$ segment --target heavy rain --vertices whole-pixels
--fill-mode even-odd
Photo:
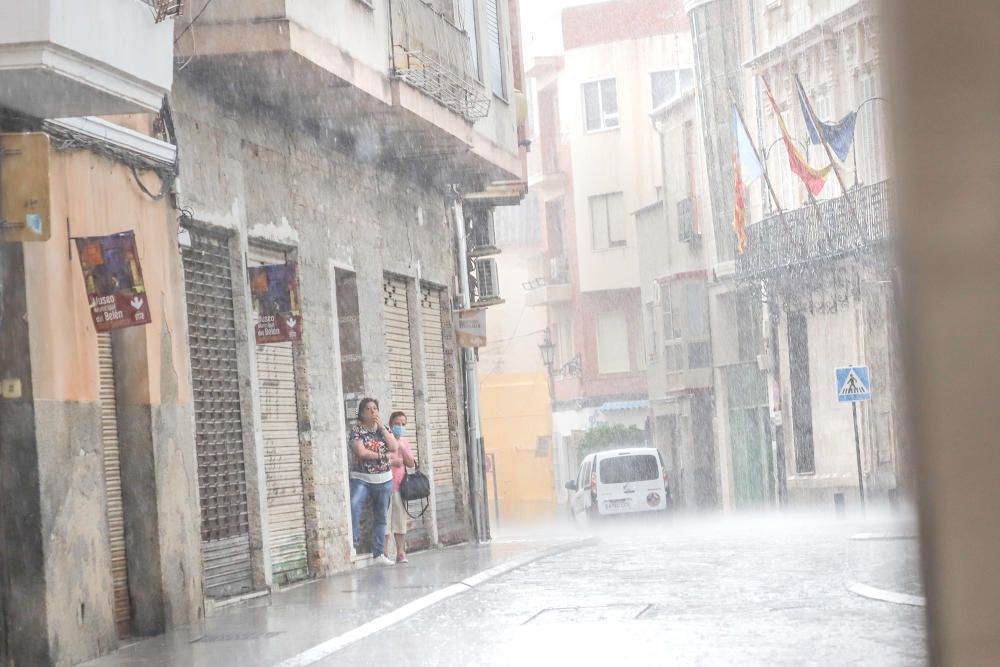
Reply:
[[[998,197],[996,2],[956,0],[949,9],[913,0],[0,0],[0,667],[407,665],[992,665],[1000,654],[996,438]]]

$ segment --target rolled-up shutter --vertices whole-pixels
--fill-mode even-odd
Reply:
[[[399,410],[405,412],[411,422],[415,413],[414,383],[410,320],[405,280],[393,277],[386,277],[384,281],[384,312],[386,345],[388,360],[392,411]],[[413,447],[417,446],[416,433],[409,434],[408,440]],[[382,416],[388,421],[389,412]]]
[[[306,578],[308,574],[301,447],[299,435],[293,350],[291,342],[260,345],[256,347],[261,420],[264,442],[269,531],[273,578],[275,583],[283,584]]]
[[[235,323],[229,248],[227,239],[191,229],[191,243],[183,252],[195,410],[196,442],[201,512],[202,551],[206,592],[209,597],[226,597],[253,590],[250,550],[248,507]]]
[[[386,346],[388,359],[390,385],[391,411],[383,413],[383,419],[388,420],[392,411],[403,411],[407,415],[409,427],[407,433],[407,440],[410,444],[414,457],[419,461],[415,401],[412,345],[411,318],[407,298],[407,284],[405,279],[387,276],[384,280],[384,313]],[[426,539],[426,533],[421,522],[409,520],[408,540],[413,544],[417,544]]]
[[[427,385],[426,399],[430,423],[428,427],[431,434],[432,454],[439,540],[446,543],[460,541],[466,537],[462,519],[454,472],[456,468],[454,460],[457,453],[457,443],[453,440],[449,417],[449,397],[445,356],[443,317],[443,291],[422,285],[420,319],[422,328]]]
[[[103,462],[105,485],[105,505],[111,554],[113,594],[113,615],[119,637],[128,637],[131,633],[131,612],[127,565],[119,438],[117,415],[115,375],[113,367],[111,333],[98,333],[99,392],[101,415]]]

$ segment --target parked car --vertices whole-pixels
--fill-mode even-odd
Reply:
[[[664,511],[668,506],[670,498],[669,481],[659,451],[654,448],[624,448],[598,452],[588,455],[582,462],[577,479],[568,481],[565,487],[571,491],[570,507],[574,517],[599,517],[635,513]]]

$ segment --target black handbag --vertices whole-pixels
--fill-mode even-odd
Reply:
[[[430,482],[428,477],[415,466],[412,472],[406,471],[400,485],[399,490],[401,497],[404,501],[417,500],[428,498],[430,494]]]
[[[404,508],[408,516],[414,519],[419,519],[424,515],[429,507],[430,483],[429,479],[424,473],[420,472],[417,466],[414,466],[413,472],[406,471],[400,485],[399,493],[404,503]],[[423,501],[419,514],[413,515],[409,509],[409,501],[416,500]]]

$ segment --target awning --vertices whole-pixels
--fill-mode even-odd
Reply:
[[[464,203],[468,205],[495,206],[517,206],[527,193],[528,187],[526,181],[499,181],[490,184],[484,191],[465,194],[463,198]]]

